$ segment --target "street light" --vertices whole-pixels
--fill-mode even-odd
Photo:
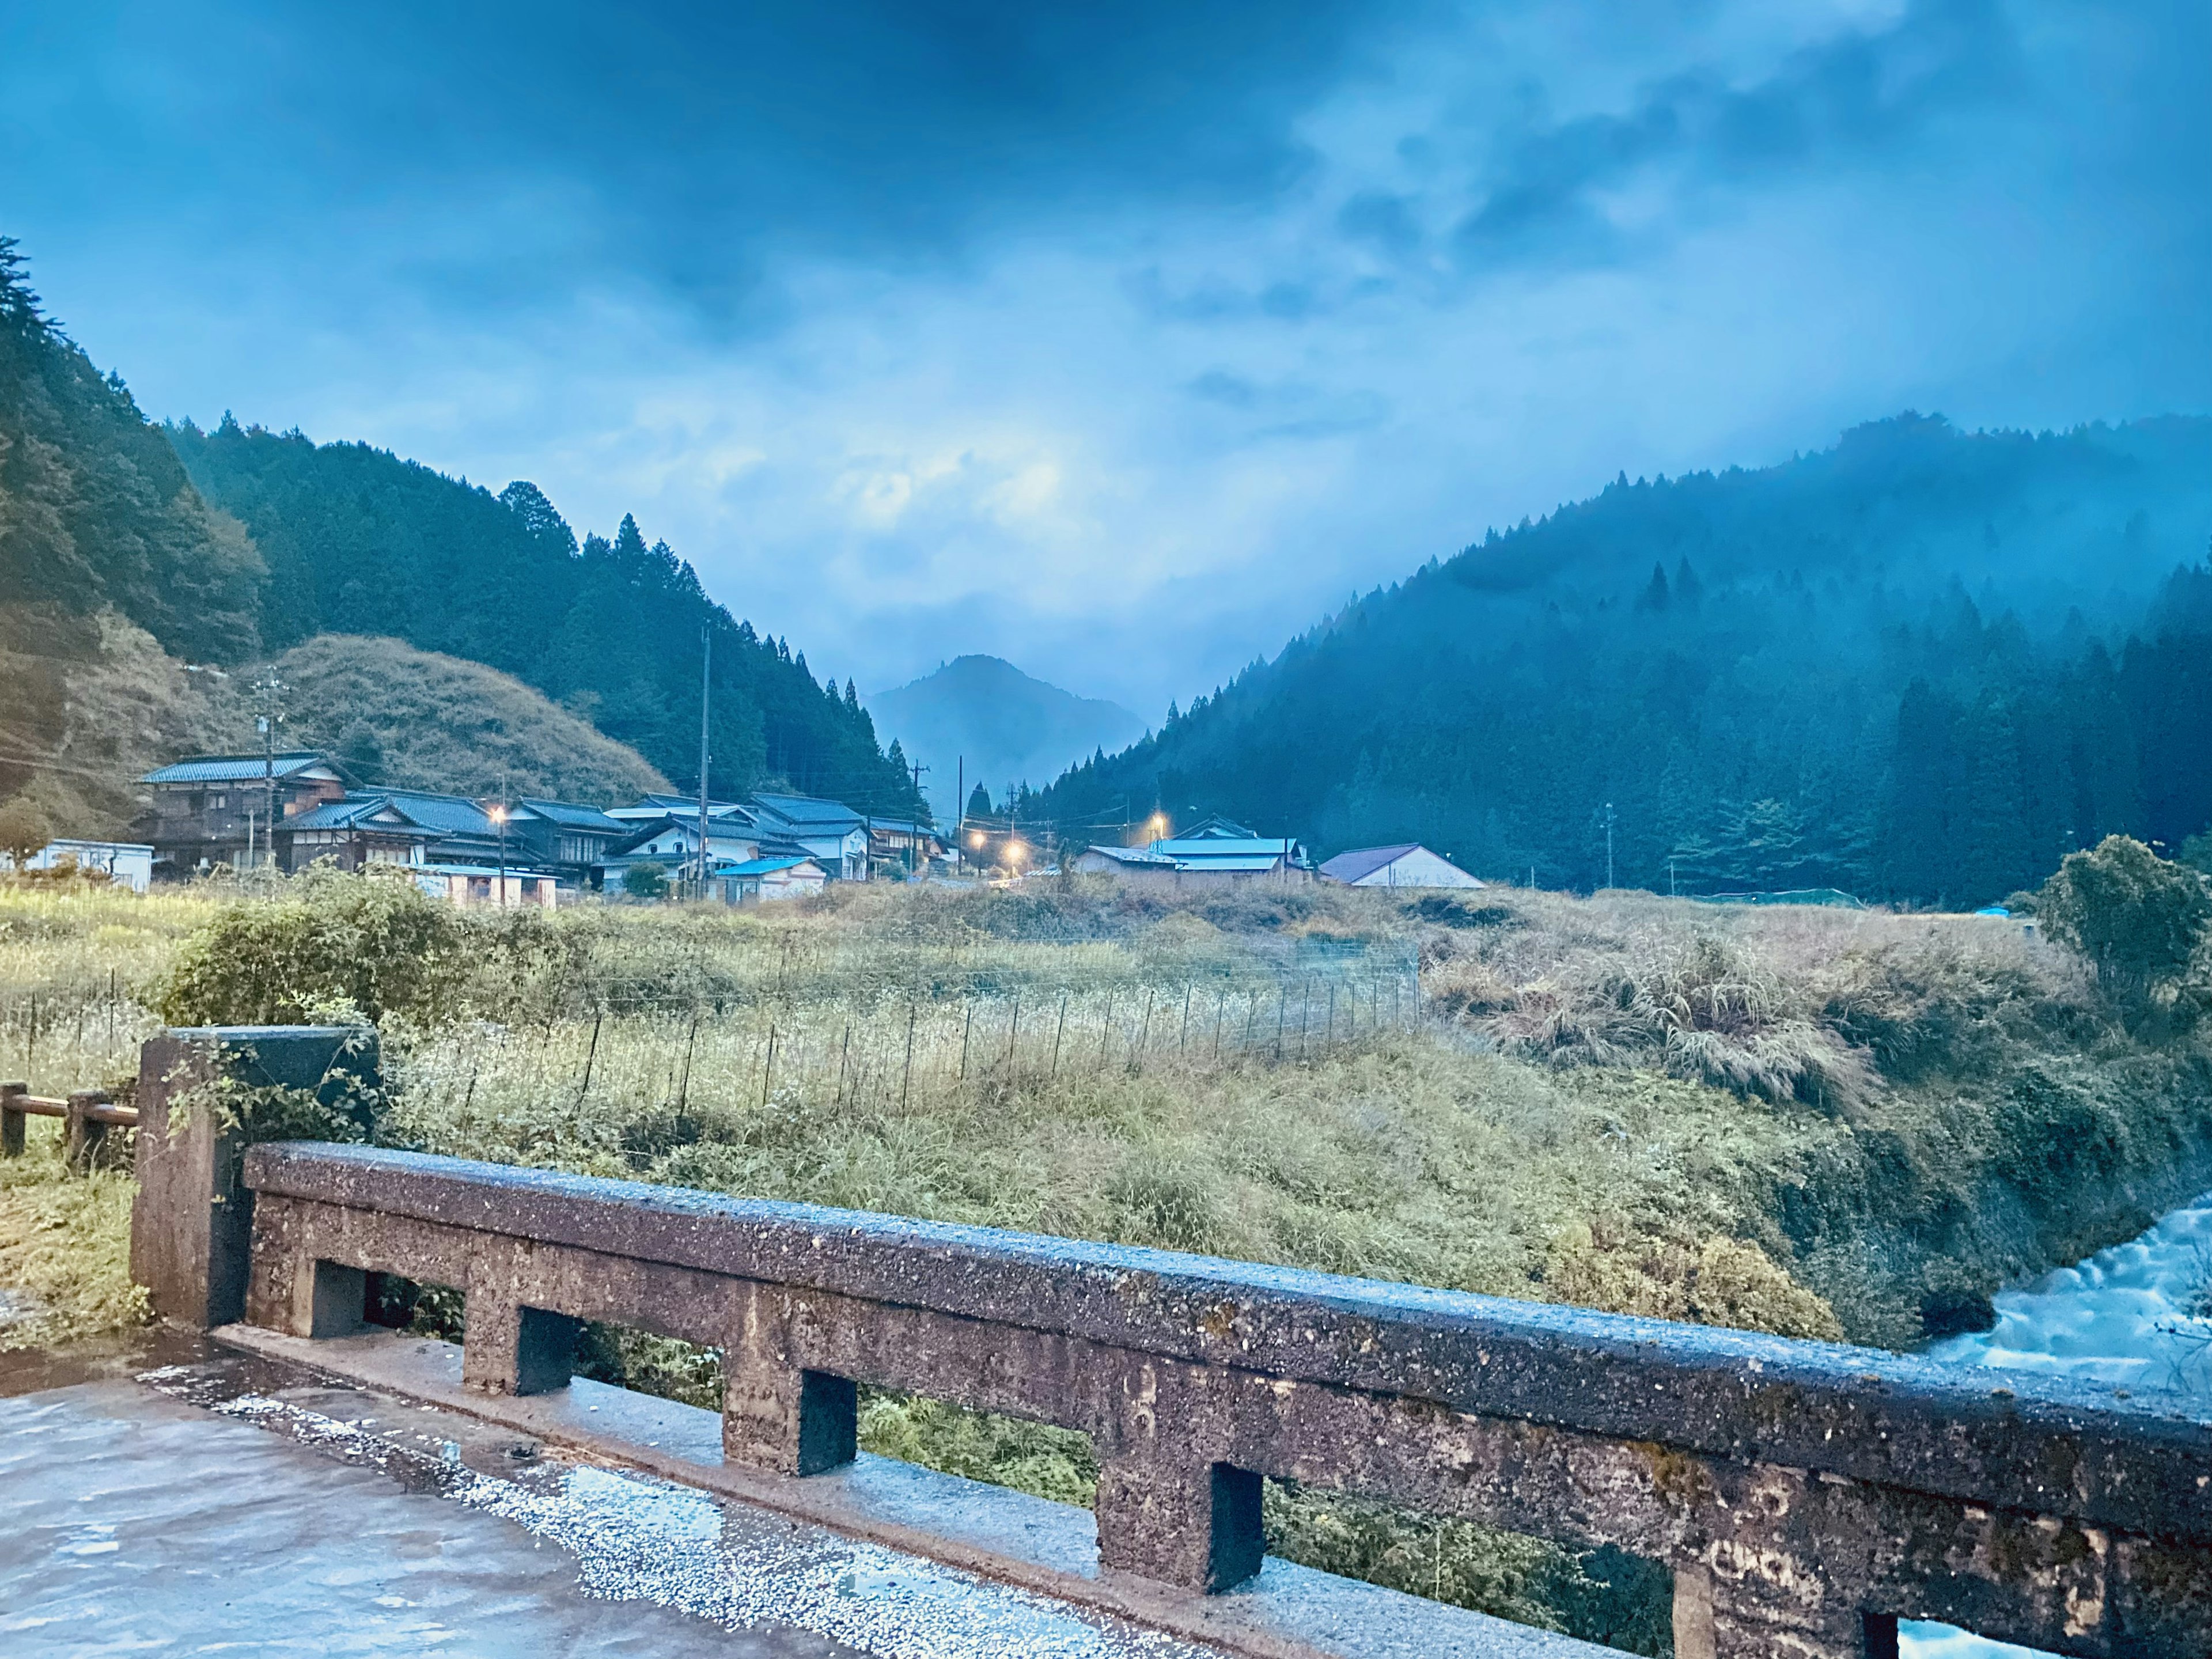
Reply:
[[[499,829],[499,867],[498,903],[501,908],[506,907],[507,852],[507,826],[508,816],[507,810],[502,804],[491,809],[489,815]]]

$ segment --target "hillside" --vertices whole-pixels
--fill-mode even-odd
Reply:
[[[734,793],[773,776],[804,791],[835,795],[866,810],[907,811],[913,803],[912,777],[883,753],[854,688],[820,684],[785,641],[763,637],[707,596],[692,568],[663,542],[649,544],[629,516],[613,538],[577,537],[540,490],[522,481],[497,495],[360,443],[315,443],[296,433],[277,434],[228,420],[211,433],[185,422],[167,430],[199,490],[245,523],[269,568],[261,625],[271,646],[287,647],[320,633],[390,637],[428,651],[489,665],[556,700],[689,789],[697,786],[700,641],[706,629],[714,634],[711,787]]]
[[[1081,697],[1032,677],[998,657],[967,654],[906,685],[866,697],[866,703],[883,732],[900,742],[906,755],[929,768],[924,786],[940,821],[958,815],[956,789],[963,761],[967,783],[982,783],[995,794],[1003,786],[1027,781],[1041,786],[1090,754],[1120,749],[1142,736],[1145,725],[1139,717],[1111,702]]]
[[[464,659],[416,650],[396,640],[322,635],[282,654],[270,665],[288,687],[286,744],[331,751],[364,784],[420,788],[476,796],[549,797],[604,805],[621,804],[647,791],[668,789],[668,781],[637,754],[509,676]]]
[[[1321,850],[1419,839],[1490,878],[1588,890],[1606,884],[1609,813],[1614,883],[1689,893],[1827,885],[1917,903],[1978,904],[2043,879],[2068,849],[2119,831],[2175,844],[2212,820],[2212,693],[2200,668],[2212,646],[2212,574],[2189,569],[2212,533],[2212,420],[2173,418],[2051,435],[1962,434],[1937,420],[1905,416],[1853,430],[1833,449],[1768,469],[1628,483],[1486,541],[1354,604],[1123,753],[1076,768],[1026,811],[1075,824],[1126,795],[1182,817],[1212,811],[1310,839]]]
[[[362,702],[330,732],[386,744],[378,722],[406,708],[437,708],[467,732],[444,746],[391,729],[412,776],[495,788],[497,774],[571,779],[575,792],[621,793],[642,776],[696,784],[701,636],[714,635],[712,786],[732,793],[774,779],[876,810],[908,811],[915,798],[902,759],[882,752],[854,688],[820,684],[784,641],[763,638],[707,597],[690,567],[625,519],[614,538],[577,538],[534,485],[513,483],[499,496],[362,445],[318,445],[227,422],[213,433],[149,424],[116,374],[103,374],[43,311],[13,240],[0,237],[0,803],[22,797],[58,832],[112,832],[133,815],[130,779],[179,750],[240,744],[251,738],[216,675],[329,634],[381,636],[444,658],[444,667],[412,666],[398,702]],[[525,707],[529,738],[492,726]],[[525,685],[568,712],[515,702]],[[502,672],[474,678],[453,665],[456,659]],[[337,672],[327,653],[311,659],[313,672]]]

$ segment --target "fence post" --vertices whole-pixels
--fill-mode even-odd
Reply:
[[[246,1133],[222,1121],[210,1091],[190,1097],[226,1077],[248,1087],[280,1086],[315,1091],[327,1104],[338,1105],[355,1080],[374,1088],[380,1076],[374,1034],[356,1027],[214,1027],[173,1030],[142,1045],[138,1091],[137,1191],[131,1216],[131,1270],[133,1280],[147,1287],[153,1311],[165,1319],[202,1328],[237,1322],[244,1314],[252,1231],[252,1194],[240,1181]]]
[[[88,1171],[106,1136],[109,1125],[94,1120],[89,1114],[92,1106],[107,1103],[109,1097],[104,1090],[72,1091],[67,1097],[64,1158],[65,1167],[78,1174]]]

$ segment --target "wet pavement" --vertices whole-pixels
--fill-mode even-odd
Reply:
[[[495,1427],[377,1395],[290,1367],[172,1340],[161,1351],[123,1350],[61,1359],[0,1355],[0,1651],[13,1656],[139,1654],[586,1656],[811,1659],[861,1653],[937,1659],[1017,1654],[1082,1659],[1195,1659],[1203,1649],[631,1471],[569,1456]]]

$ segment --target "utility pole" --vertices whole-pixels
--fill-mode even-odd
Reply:
[[[921,817],[927,813],[927,806],[921,795],[921,776],[924,772],[933,769],[923,763],[915,762],[908,764],[912,773],[915,794],[916,820],[913,826],[914,833],[907,838],[906,865],[910,874],[919,870],[921,860],[920,848]]]
[[[956,807],[957,817],[955,835],[956,875],[964,873],[965,816],[966,799],[964,789],[964,755],[957,757],[956,777]]]
[[[1608,801],[1604,806],[1607,849],[1607,888],[1611,889],[1615,885],[1614,874],[1614,836],[1615,814],[1613,804]]]
[[[277,817],[273,764],[275,728],[282,718],[280,698],[287,688],[271,674],[257,680],[253,689],[261,703],[257,716],[257,726],[264,742],[264,840],[265,846],[264,862],[273,865],[275,857],[273,828]],[[248,865],[252,863],[252,831],[249,814]]]
[[[1678,896],[1675,856],[1670,854],[1668,862],[1669,879],[1669,895],[1670,898]]]
[[[711,689],[711,625],[702,625],[702,666],[699,766],[698,828],[699,841],[697,879],[699,897],[705,897],[708,866],[708,828],[709,716]]]

